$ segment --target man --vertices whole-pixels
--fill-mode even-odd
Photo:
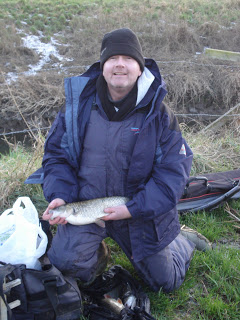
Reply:
[[[102,218],[106,223],[106,227],[102,228],[95,224],[76,226],[68,224],[64,218],[56,218],[49,223],[59,225],[48,254],[50,261],[65,274],[78,278],[83,282],[90,283],[106,266],[108,251],[103,239],[109,236],[118,243],[144,281],[155,291],[161,288],[167,292],[171,291],[179,287],[183,281],[190,262],[195,245],[180,234],[180,227],[176,205],[182,193],[190,172],[192,157],[192,152],[182,137],[176,117],[162,101],[167,92],[156,63],[151,59],[144,59],[139,41],[132,31],[124,28],[112,31],[104,36],[102,43],[100,61],[92,65],[85,74],[65,80],[66,104],[65,109],[60,112],[49,133],[45,146],[45,153],[43,158],[44,178],[43,190],[46,198],[50,203],[43,216],[45,220],[50,220],[49,210],[66,203],[97,198],[115,196],[126,196],[131,199],[124,205],[104,209],[109,215]]]

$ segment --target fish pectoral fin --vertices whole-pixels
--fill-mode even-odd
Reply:
[[[118,297],[117,302],[123,305],[123,303],[121,299],[119,298]]]
[[[95,223],[99,226],[103,228],[105,228],[105,221],[101,219],[96,219]]]
[[[75,215],[77,213],[74,208],[71,208],[71,210],[69,210],[69,215]]]

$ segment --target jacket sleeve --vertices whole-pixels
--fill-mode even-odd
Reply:
[[[44,175],[43,190],[45,198],[49,202],[56,198],[60,198],[68,202],[73,202],[77,200],[78,193],[76,168],[75,168],[68,151],[68,146],[67,141],[65,119],[65,114],[60,111],[52,126],[50,130],[47,138],[45,144],[44,150],[44,154],[42,164],[44,171]]]
[[[155,152],[155,156],[150,176],[145,182],[139,185],[132,199],[126,204],[131,214],[134,219],[141,217],[146,220],[150,220],[168,212],[174,208],[178,202],[182,194],[190,173],[193,155],[191,150],[183,138],[176,118],[172,112],[165,105],[160,112],[158,118],[159,126],[155,126],[155,130],[158,131],[157,138],[157,144]]]

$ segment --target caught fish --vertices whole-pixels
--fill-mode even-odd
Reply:
[[[137,302],[136,296],[134,294],[133,290],[128,282],[124,283],[122,283],[115,287],[110,291],[105,294],[104,297],[106,297],[114,299],[114,300],[122,303],[124,307],[126,307],[133,310],[136,306]]]
[[[104,298],[98,303],[106,307],[116,314],[118,314],[119,315],[124,308],[124,306],[120,298],[116,299],[112,298],[110,295],[106,294],[104,294]]]
[[[57,217],[64,217],[69,224],[78,225],[84,225],[92,223],[96,223],[102,227],[106,226],[104,222],[101,218],[109,214],[104,212],[104,209],[115,206],[124,205],[129,199],[125,197],[116,196],[114,197],[110,197],[100,198],[89,200],[78,202],[71,203],[57,207],[58,208],[50,209],[49,211],[52,215],[50,219],[52,220]]]

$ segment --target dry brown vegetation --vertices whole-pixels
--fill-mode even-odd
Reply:
[[[0,46],[0,58],[3,63],[1,68],[0,87],[0,133],[27,128],[18,110],[17,105],[30,125],[34,127],[48,126],[64,101],[63,92],[63,79],[68,76],[77,75],[84,72],[86,66],[99,59],[100,43],[103,35],[112,29],[125,26],[133,29],[139,37],[145,56],[154,58],[158,63],[169,92],[167,102],[177,114],[187,113],[193,115],[179,119],[189,122],[193,120],[199,122],[215,118],[203,117],[196,117],[197,114],[222,114],[239,102],[240,96],[240,63],[234,62],[207,59],[203,54],[196,56],[197,52],[203,53],[205,46],[218,49],[238,51],[240,46],[240,28],[239,24],[222,19],[221,26],[217,15],[213,20],[203,14],[201,21],[200,9],[189,2],[176,4],[171,2],[157,1],[149,1],[137,2],[137,12],[135,1],[130,1],[127,6],[124,1],[116,5],[102,1],[80,8],[72,17],[55,37],[61,43],[58,47],[59,53],[65,58],[70,58],[74,60],[63,62],[61,68],[52,66],[56,61],[54,55],[44,67],[45,71],[40,72],[34,76],[24,76],[22,72],[27,70],[29,64],[34,64],[38,61],[39,57],[35,51],[22,46],[21,41],[21,33],[19,33],[15,22],[0,21],[0,36],[2,40]],[[224,16],[226,7],[231,5],[232,11],[239,8],[239,1],[227,0],[224,7],[219,6],[218,11]],[[6,82],[8,72],[17,72],[19,77],[17,82],[13,82],[7,87]],[[23,10],[24,1],[18,3],[19,11]],[[30,32],[25,25],[24,32]],[[215,10],[212,6],[208,10]]]
[[[43,153],[43,149],[44,139],[40,132],[34,133],[34,137],[32,146],[31,151],[33,152],[28,152],[22,147],[22,143],[16,143],[18,142],[10,143],[8,139],[6,142],[10,149],[10,153],[2,156],[0,163],[0,212],[4,211],[5,209],[10,207],[16,199],[17,197],[22,196],[26,194],[30,197],[36,197],[37,201],[43,202],[41,186],[39,185],[23,185],[26,178],[41,166],[41,164]],[[44,203],[45,207],[47,205]]]

